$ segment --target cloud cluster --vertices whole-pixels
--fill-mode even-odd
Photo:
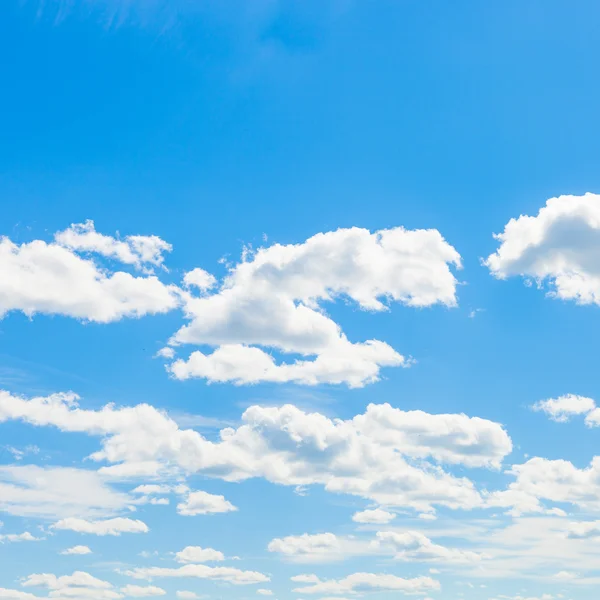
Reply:
[[[500,242],[500,246],[496,252],[488,257],[485,263],[495,277],[503,279],[516,275],[521,275],[534,280],[541,286],[547,280],[553,287],[551,295],[566,300],[573,300],[581,304],[600,304],[600,264],[597,259],[600,249],[600,195],[587,193],[582,196],[565,195],[549,199],[536,216],[521,216],[510,220],[502,233],[495,236]]]
[[[381,367],[406,365],[406,359],[384,342],[373,340],[357,343],[349,341],[338,324],[325,313],[325,305],[341,298],[353,302],[361,309],[371,311],[388,310],[387,302],[399,302],[408,306],[421,307],[437,304],[456,305],[456,280],[450,267],[460,267],[460,255],[444,239],[437,230],[408,230],[397,228],[372,232],[358,227],[317,234],[300,244],[274,245],[244,254],[241,262],[233,267],[216,292],[205,293],[216,285],[215,278],[198,268],[186,276],[186,283],[201,290],[199,296],[187,295],[184,310],[189,322],[172,337],[170,344],[175,347],[182,344],[208,345],[217,348],[209,355],[197,349],[187,360],[179,359],[168,368],[179,379],[198,377],[217,382],[256,383],[261,381],[292,382],[303,384],[343,383],[356,387],[378,380]],[[273,351],[295,356],[294,361],[280,363],[269,353]]]
[[[571,394],[569,394],[553,399],[542,400],[536,403],[532,406],[532,410],[543,412],[549,416],[549,418],[557,422],[568,422],[572,416],[581,416],[585,415],[585,424],[589,427],[595,427],[600,426],[600,409],[598,409],[594,400],[590,398]]]
[[[175,468],[184,473],[201,473],[230,481],[261,477],[274,483],[293,486],[322,485],[330,492],[353,494],[384,505],[410,507],[422,512],[431,512],[436,504],[456,508],[473,508],[482,504],[482,499],[470,480],[450,474],[442,469],[443,464],[496,468],[512,449],[511,439],[501,425],[488,420],[456,414],[431,414],[421,411],[403,411],[386,404],[368,406],[365,413],[348,420],[332,419],[318,413],[307,413],[292,405],[277,407],[252,406],[244,412],[240,427],[222,429],[218,441],[210,441],[194,430],[183,430],[165,414],[148,405],[120,408],[108,405],[98,411],[81,409],[75,396],[62,394],[28,399],[0,392],[0,421],[19,420],[39,426],[54,426],[64,431],[82,432],[102,437],[102,449],[91,455],[92,460],[109,462],[99,470],[105,476],[145,477],[170,472]],[[214,499],[202,492],[192,492],[179,510],[189,514],[232,509],[225,499]]]
[[[121,517],[105,520],[95,521],[89,521],[79,518],[71,517],[59,521],[52,526],[57,530],[67,530],[85,534],[90,534],[100,536],[119,536],[123,533],[146,533],[150,530],[145,523],[139,520],[135,520]]]

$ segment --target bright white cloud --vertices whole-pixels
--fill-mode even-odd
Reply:
[[[335,595],[362,592],[380,592],[384,591],[401,592],[408,595],[413,594],[421,594],[431,591],[440,590],[439,582],[429,577],[419,577],[411,579],[405,579],[389,574],[362,573],[358,572],[338,580],[322,580],[315,575],[301,576],[301,580],[297,576],[292,578],[293,581],[312,584],[292,590],[300,594],[328,594]]]
[[[145,523],[139,520],[135,520],[121,517],[105,520],[95,521],[88,521],[83,519],[70,517],[59,521],[52,526],[57,530],[68,530],[86,534],[91,534],[101,536],[118,536],[124,533],[146,533],[150,530]]]
[[[121,592],[126,596],[130,597],[139,598],[162,596],[166,595],[166,591],[160,587],[152,586],[142,586],[129,584],[121,588]]]
[[[176,593],[176,597],[185,600],[196,600],[200,598],[200,596],[194,592],[190,591],[177,591]]]
[[[176,553],[176,560],[181,563],[199,563],[219,561],[225,560],[225,557],[223,553],[217,550],[210,548],[204,548],[197,546],[189,546]]]
[[[62,555],[86,555],[92,553],[91,549],[87,546],[81,545],[76,545],[61,552]]]
[[[301,561],[305,559],[309,561],[328,560],[335,560],[342,557],[345,550],[350,553],[345,539],[339,537],[332,533],[314,534],[304,534],[297,536],[289,536],[282,538],[273,539],[268,545],[269,552],[276,552],[297,560]]]
[[[4,588],[0,588],[0,599],[5,600],[39,600],[39,597],[27,592],[25,592],[18,590]]]
[[[324,313],[324,304],[343,298],[351,299],[363,310],[386,311],[388,302],[399,302],[409,306],[423,307],[438,304],[455,306],[457,282],[450,267],[460,267],[460,255],[443,238],[437,230],[407,230],[400,228],[371,232],[365,229],[353,228],[317,234],[299,245],[276,244],[253,252],[245,251],[241,262],[232,268],[215,294],[204,293],[217,282],[203,270],[195,270],[187,274],[184,281],[201,289],[202,296],[186,295],[185,313],[190,321],[173,336],[170,345],[193,344],[217,347],[211,354],[194,351],[187,360],[179,359],[169,367],[172,374],[179,379],[198,377],[211,381],[244,384],[262,381],[285,382],[313,385],[321,383],[346,384],[354,388],[378,380],[381,367],[407,365],[407,359],[383,342],[374,340],[358,343],[350,342],[337,323]],[[271,349],[294,356],[294,361],[278,363],[270,353]]]
[[[158,266],[162,265],[164,260],[163,253],[172,251],[172,246],[157,236],[149,236],[135,235],[127,236],[122,240],[99,233],[95,229],[93,220],[88,220],[84,223],[73,224],[66,230],[56,233],[54,237],[56,244],[77,252],[92,253],[115,259],[122,263],[132,265],[139,269],[148,267],[148,265]]]
[[[370,509],[355,513],[352,517],[352,520],[358,523],[365,524],[386,524],[395,519],[396,515],[380,508]]]
[[[552,295],[565,300],[574,300],[581,304],[600,304],[600,269],[597,258],[600,247],[600,195],[588,193],[582,196],[566,195],[549,199],[536,216],[521,216],[510,220],[505,227],[504,232],[495,236],[501,242],[497,252],[489,256],[485,263],[495,277],[502,279],[516,275],[532,278],[540,285],[547,280],[553,287]]]
[[[81,469],[58,467],[43,467],[31,465],[0,467],[0,510],[16,516],[48,518],[52,519],[75,515],[98,516],[114,513],[126,507],[132,499],[126,494],[113,490],[97,472]],[[0,407],[0,422],[4,421]],[[0,406],[3,401],[0,394]]]
[[[19,534],[0,534],[0,543],[7,542],[18,542],[35,541],[39,541],[43,538],[34,537],[30,532],[26,532]]]
[[[536,403],[532,406],[533,410],[543,412],[556,422],[566,422],[573,416],[590,415],[596,411],[596,404],[593,399],[572,394],[568,394],[554,399],[543,400]],[[586,423],[591,426],[595,424],[593,416],[591,420],[586,419]]]
[[[46,573],[30,575],[21,582],[24,587],[44,587],[51,590],[62,590],[66,588],[77,587],[83,587],[97,589],[109,589],[113,586],[109,582],[99,579],[86,572],[79,571],[75,571],[72,575],[58,576]]]
[[[149,405],[121,408],[109,405],[98,411],[79,409],[76,396],[60,394],[29,400],[0,392],[0,421],[19,420],[40,426],[55,426],[64,431],[82,432],[102,437],[102,449],[91,456],[92,460],[109,462],[99,471],[106,476],[146,477],[177,468],[186,473],[200,472],[234,482],[260,476],[274,483],[293,486],[322,485],[330,492],[353,494],[387,506],[413,507],[420,512],[430,513],[435,504],[456,508],[471,508],[482,505],[482,499],[470,480],[444,472],[439,464],[462,464],[469,467],[497,467],[512,448],[511,440],[501,425],[488,420],[456,414],[433,415],[422,411],[403,411],[386,404],[369,406],[365,413],[348,420],[333,420],[319,413],[306,413],[292,405],[277,407],[252,406],[243,413],[241,427],[221,429],[219,441],[210,441],[194,430],[181,430],[175,421]],[[183,515],[231,509],[230,502],[201,492],[191,492],[179,509]]]
[[[184,501],[177,505],[177,512],[182,515],[186,516],[190,516],[230,512],[237,511],[236,507],[224,498],[224,496],[211,494],[204,491],[195,491],[189,493]]]
[[[600,538],[600,521],[593,521],[591,522],[581,522],[571,523],[569,527],[568,536],[571,539],[585,539]]]
[[[267,582],[270,580],[268,576],[258,572],[252,571],[245,571],[230,567],[211,567],[206,565],[194,564],[187,564],[177,568],[159,567],[137,568],[125,572],[125,574],[137,579],[170,578],[194,578],[229,582],[236,585],[246,585]]]
[[[177,307],[180,303],[179,290],[176,286],[166,285],[154,276],[135,276],[123,271],[110,271],[101,267],[91,258],[84,258],[63,244],[46,242],[38,240],[18,245],[3,236],[0,240],[0,270],[3,275],[0,281],[0,317],[13,310],[21,311],[29,316],[39,313],[63,315],[87,321],[106,323],[126,317],[139,317],[149,314],[164,313]],[[129,243],[134,249],[138,260],[156,264],[160,262],[147,243],[139,241]]]
[[[405,532],[377,532],[376,539],[373,543],[375,548],[383,550],[388,548],[395,552],[395,558],[400,560],[442,563],[471,563],[480,561],[484,558],[481,554],[472,551],[446,547],[435,543],[422,533],[413,531]]]

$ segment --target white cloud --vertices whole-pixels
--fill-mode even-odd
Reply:
[[[399,532],[377,532],[376,539],[373,543],[377,549],[391,548],[396,554],[395,558],[408,561],[413,561],[443,563],[471,563],[480,561],[484,558],[481,554],[472,551],[446,547],[434,543],[422,533],[413,531]]]
[[[355,513],[352,517],[352,520],[359,523],[368,524],[366,523],[375,524],[386,524],[395,519],[396,515],[380,508],[370,509]]]
[[[121,240],[113,237],[98,233],[92,220],[88,220],[84,223],[73,224],[66,230],[56,233],[54,237],[56,243],[61,246],[77,252],[95,253],[109,258],[113,258],[125,264],[132,265],[140,269],[145,268],[149,265],[161,266],[164,260],[163,253],[172,251],[172,246],[157,236],[130,235]]]
[[[72,575],[58,576],[46,573],[29,575],[21,584],[25,587],[45,587],[51,590],[61,590],[72,587],[83,587],[97,589],[108,589],[113,586],[108,582],[97,578],[86,572],[79,571],[75,571]]]
[[[25,532],[20,534],[0,534],[0,543],[7,542],[16,542],[35,541],[39,541],[43,538],[38,538],[33,536],[30,532]]]
[[[253,571],[245,571],[230,567],[213,567],[197,564],[188,564],[177,568],[159,567],[137,568],[127,571],[125,574],[137,579],[170,578],[194,578],[229,582],[236,585],[246,585],[266,582],[270,580],[269,577],[261,573]]]
[[[4,588],[0,588],[0,599],[5,600],[38,600],[39,597],[27,592],[23,592],[23,591]]]
[[[592,510],[600,510],[600,457],[594,457],[588,468],[580,469],[567,460],[551,460],[539,457],[535,457],[520,465],[514,465],[508,472],[516,477],[516,481],[510,484],[507,490],[491,493],[487,499],[488,506],[511,507],[511,514],[518,515],[527,513],[566,514],[561,510],[547,510],[539,500],[545,500],[557,503],[566,503]]]
[[[546,280],[553,286],[552,295],[565,300],[574,300],[581,304],[600,304],[600,269],[597,258],[600,247],[600,196],[588,193],[582,196],[566,195],[549,199],[535,217],[522,215],[512,219],[506,224],[504,232],[495,236],[501,242],[497,252],[489,256],[485,263],[495,277],[503,279],[517,274],[534,279],[541,285]]]
[[[166,595],[166,591],[160,587],[152,586],[142,586],[129,584],[121,588],[121,592],[127,596],[132,597],[138,598],[149,597],[162,596]]]
[[[96,516],[109,514],[121,510],[131,502],[129,495],[113,490],[97,472],[80,469],[60,467],[41,467],[32,465],[0,467],[0,510],[16,516],[48,518],[59,518],[74,515]],[[0,407],[0,421],[4,421]],[[0,393],[0,406],[2,402]]]
[[[77,545],[67,549],[61,552],[62,555],[86,555],[92,553],[91,549],[87,546],[81,545]]]
[[[322,580],[314,575],[304,576],[303,580],[293,576],[292,580],[298,582],[313,583],[310,585],[292,590],[300,594],[328,594],[335,595],[348,593],[385,591],[396,592],[402,592],[406,594],[420,594],[441,589],[439,582],[429,577],[423,576],[411,579],[405,579],[389,574],[362,573],[358,572],[338,580]]]
[[[594,521],[592,522],[587,522],[571,523],[569,527],[568,536],[571,539],[585,539],[600,538],[600,521]]]
[[[556,422],[567,422],[571,416],[589,415],[596,410],[596,404],[593,399],[581,396],[570,394],[553,399],[542,400],[536,403],[532,406],[533,410],[543,412]],[[591,425],[600,423],[594,423],[593,417],[589,422],[586,418],[586,424]]]
[[[181,563],[200,563],[225,560],[225,557],[223,553],[217,550],[210,548],[204,548],[197,546],[189,546],[176,553],[176,560]]]
[[[350,552],[348,545],[348,540],[339,537],[332,533],[314,534],[304,534],[297,536],[289,536],[282,538],[275,538],[268,545],[269,552],[276,552],[299,561],[305,560],[309,562],[341,559],[343,555]]]
[[[146,533],[149,531],[148,527],[143,521],[120,517],[111,519],[98,521],[89,521],[82,519],[70,517],[59,521],[53,525],[53,528],[59,530],[68,530],[86,534],[91,534],[101,536],[119,536],[123,533]]]
[[[19,420],[39,426],[55,426],[64,431],[83,432],[101,437],[102,449],[91,455],[92,460],[109,462],[99,471],[106,476],[146,477],[178,469],[185,473],[197,472],[231,481],[262,477],[274,483],[293,486],[323,485],[330,492],[351,494],[388,506],[412,507],[420,512],[430,513],[435,504],[456,508],[471,508],[482,505],[482,499],[470,480],[444,472],[439,464],[460,464],[470,467],[497,467],[512,448],[511,439],[499,423],[460,414],[433,415],[420,411],[403,411],[386,404],[368,406],[365,413],[348,420],[332,419],[318,413],[306,413],[292,405],[277,407],[252,406],[243,413],[241,427],[221,429],[219,441],[210,441],[193,429],[183,430],[165,414],[148,405],[120,408],[109,405],[97,411],[78,408],[77,396],[62,394],[28,400],[0,391],[0,421]],[[226,500],[193,491],[179,509],[185,514],[231,509]]]
[[[272,590],[266,589],[257,589],[256,592],[259,595],[268,596],[272,596],[273,594]]]
[[[190,591],[177,591],[176,593],[176,597],[185,600],[197,600],[201,597],[200,596],[194,592]]]
[[[299,245],[283,245],[277,244],[252,252],[245,250],[240,263],[233,267],[216,292],[195,297],[190,294],[186,296],[185,312],[190,322],[173,336],[170,345],[193,344],[217,347],[212,354],[194,351],[187,360],[178,359],[170,367],[171,374],[180,379],[199,377],[217,382],[254,383],[261,381],[290,382],[311,385],[322,383],[347,384],[357,388],[379,379],[381,367],[407,365],[407,359],[383,342],[375,340],[359,343],[350,342],[337,323],[324,313],[324,304],[341,299],[350,299],[363,310],[378,311],[388,310],[386,302],[400,302],[408,306],[455,305],[456,280],[449,267],[460,267],[460,255],[443,238],[437,230],[407,230],[400,228],[371,232],[365,229],[353,228],[317,234]],[[185,282],[199,286],[203,292],[215,285],[214,279],[204,271],[194,270],[186,276]],[[294,361],[279,363],[268,353],[272,350],[294,355]]]
[[[80,257],[75,251],[57,243],[49,243],[39,240],[17,245],[4,236],[0,240],[0,270],[3,274],[0,283],[0,317],[13,310],[21,311],[29,316],[39,313],[63,315],[87,321],[106,323],[126,317],[139,317],[149,314],[164,313],[177,307],[180,303],[179,290],[176,286],[164,284],[154,276],[135,276],[123,271],[110,271],[97,265],[93,259]],[[136,250],[138,259],[153,257],[154,262],[159,260],[141,241]]]
[[[183,502],[177,505],[177,512],[182,515],[186,516],[190,516],[231,512],[239,510],[221,495],[216,495],[201,491],[195,491],[189,493]]]

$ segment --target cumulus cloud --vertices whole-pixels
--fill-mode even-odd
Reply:
[[[86,572],[79,571],[75,571],[72,575],[58,576],[46,573],[38,574],[32,574],[25,578],[21,584],[25,587],[45,587],[51,590],[62,590],[66,588],[77,587],[83,587],[97,589],[110,589],[113,584],[97,578]]]
[[[76,546],[66,549],[60,553],[63,555],[86,555],[92,553],[91,549],[87,546],[81,545],[76,545]]]
[[[223,428],[217,441],[208,440],[195,430],[183,430],[165,414],[148,405],[120,408],[109,405],[97,411],[80,409],[75,395],[58,394],[29,400],[6,393],[0,393],[0,421],[19,420],[39,426],[55,426],[64,431],[83,432],[101,437],[102,449],[90,455],[93,460],[109,462],[100,472],[106,476],[146,476],[176,469],[186,473],[199,473],[233,482],[260,476],[274,483],[293,486],[323,485],[328,492],[353,494],[383,505],[411,507],[421,512],[431,513],[435,504],[456,508],[471,508],[482,505],[482,499],[470,480],[452,475],[441,468],[443,464],[496,468],[512,449],[510,437],[499,423],[458,414],[431,414],[420,411],[402,411],[387,404],[367,406],[366,412],[348,420],[332,419],[318,413],[307,413],[292,405],[277,407],[252,406],[243,413],[241,426]],[[182,514],[195,514],[232,508],[226,500],[212,497],[204,492],[191,492],[179,509]]]
[[[600,409],[597,408],[594,400],[586,397],[568,394],[554,399],[550,399],[539,401],[532,406],[532,410],[543,412],[556,422],[568,422],[572,416],[580,416],[585,415],[585,422],[588,427],[593,427],[600,426]]]
[[[34,537],[30,532],[25,532],[20,534],[0,534],[0,543],[9,542],[16,542],[39,541],[43,538]]]
[[[205,292],[216,285],[215,279],[204,271],[196,269],[186,275],[183,282],[201,289],[201,296],[186,295],[184,309],[189,322],[172,337],[170,344],[175,347],[184,344],[207,345],[217,348],[210,354],[197,350],[186,359],[175,360],[168,369],[179,379],[198,377],[216,382],[255,383],[260,381],[285,382],[313,385],[321,383],[346,384],[356,388],[377,380],[382,367],[407,365],[407,359],[385,343],[377,340],[355,343],[349,341],[338,324],[325,314],[324,305],[339,299],[348,299],[365,311],[387,311],[389,302],[399,302],[408,306],[422,307],[440,304],[453,307],[456,303],[456,280],[450,267],[460,267],[460,255],[444,239],[437,230],[407,230],[400,228],[370,232],[364,229],[352,228],[317,234],[300,244],[274,245],[252,252],[246,249],[240,263],[234,266],[216,291],[210,295]],[[273,350],[294,356],[292,362],[279,362],[269,353]]]
[[[121,592],[127,596],[137,598],[153,597],[158,596],[162,596],[166,595],[166,591],[160,587],[152,586],[142,586],[129,584],[121,588]]]
[[[407,595],[414,594],[420,594],[441,589],[439,582],[429,577],[419,577],[411,579],[405,579],[389,574],[379,574],[358,572],[338,580],[322,580],[315,575],[308,575],[292,577],[292,581],[313,584],[293,589],[293,591],[300,594],[327,594],[336,595],[360,592],[401,592]]]
[[[269,552],[277,552],[295,560],[311,562],[317,561],[342,559],[344,555],[352,553],[351,544],[351,540],[341,538],[332,533],[314,534],[305,534],[297,536],[289,536],[282,538],[275,538],[268,545]]]
[[[270,580],[268,576],[259,572],[251,571],[245,571],[230,567],[211,567],[206,565],[196,564],[187,564],[177,568],[159,567],[137,568],[128,571],[124,574],[137,579],[170,578],[194,578],[220,581],[224,581],[236,585],[246,585],[266,582]]]
[[[111,519],[98,521],[88,521],[83,519],[70,517],[59,521],[53,525],[53,528],[59,530],[68,530],[86,534],[91,534],[101,536],[119,536],[123,533],[146,533],[150,530],[143,521],[120,517]]]
[[[176,597],[185,600],[196,600],[200,598],[200,596],[194,592],[190,591],[177,591],[176,593]]]
[[[495,277],[502,279],[517,275],[533,279],[540,285],[547,281],[552,287],[551,295],[564,300],[573,300],[581,304],[600,304],[600,268],[597,258],[600,247],[600,195],[587,193],[582,196],[566,195],[549,199],[536,216],[521,216],[510,220],[502,233],[495,236],[500,243],[499,249],[484,262]]]
[[[225,560],[225,557],[223,553],[217,550],[210,548],[204,548],[197,546],[189,546],[176,553],[176,560],[181,563],[193,563],[216,562]]]
[[[375,508],[357,512],[352,516],[352,520],[358,523],[365,524],[386,524],[395,519],[396,515],[380,508]]]
[[[593,521],[591,522],[587,522],[571,523],[569,527],[568,536],[571,539],[588,539],[600,537],[600,521]]]
[[[55,518],[68,517],[74,515],[100,516],[117,512],[127,506],[131,500],[130,496],[112,489],[96,471],[62,467],[43,467],[31,465],[0,467],[0,510],[16,516],[28,517]],[[0,422],[4,421],[0,407]]]
[[[221,495],[215,495],[202,491],[195,491],[189,493],[184,501],[177,505],[177,512],[182,515],[186,516],[190,516],[230,512],[237,511],[236,507],[228,501]]]
[[[25,592],[18,590],[4,588],[0,588],[0,599],[5,600],[39,600],[39,597],[27,592]]]
[[[535,457],[520,465],[514,465],[508,472],[516,477],[516,481],[510,484],[507,490],[493,492],[487,499],[488,506],[508,507],[514,516],[529,513],[540,513],[566,515],[561,509],[548,509],[542,504],[541,499],[556,503],[568,503],[585,509],[600,510],[600,457],[594,457],[587,468],[579,469],[567,460],[551,460],[539,457]]]
[[[124,271],[112,271],[97,264],[94,259],[81,256],[78,251],[83,250],[116,258],[126,263],[140,266],[146,263],[161,264],[159,249],[164,242],[142,236],[131,236],[126,243],[93,232],[89,223],[58,234],[56,240],[51,243],[39,240],[21,244],[16,244],[6,237],[0,237],[0,270],[3,274],[0,284],[0,317],[11,311],[21,311],[30,317],[37,313],[62,315],[86,321],[106,323],[128,317],[139,317],[149,314],[164,313],[177,307],[180,303],[179,290],[176,286],[163,284],[155,275],[134,276]],[[130,255],[124,251],[126,245]],[[87,226],[87,233],[82,233]]]
[[[395,558],[402,560],[411,561],[446,563],[471,563],[479,561],[484,558],[481,554],[472,551],[446,547],[435,543],[422,533],[413,531],[405,532],[377,532],[376,539],[373,543],[375,548],[382,549],[389,548],[396,552]]]

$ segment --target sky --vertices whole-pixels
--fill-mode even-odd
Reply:
[[[489,2],[296,0],[5,0],[0,7],[0,196],[3,216],[0,236],[0,600],[119,600],[128,598],[322,600],[595,600],[600,582],[600,389],[596,346],[600,329],[600,194],[597,53],[600,13],[597,2],[519,1]]]

